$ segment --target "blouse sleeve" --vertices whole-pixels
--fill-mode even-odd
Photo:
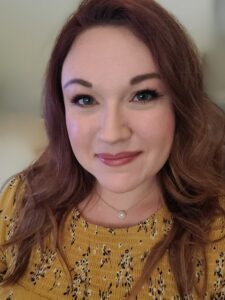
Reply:
[[[3,189],[1,192],[0,196],[0,282],[3,277],[4,274],[7,270],[7,263],[6,252],[2,246],[1,248],[1,246],[5,241],[9,239],[12,232],[12,230],[14,223],[14,217],[13,217],[15,209],[16,199],[17,192],[21,185],[21,180],[22,182],[21,175],[20,177],[19,175],[12,178]]]
[[[211,299],[225,299],[225,216],[222,216],[216,219],[212,227],[211,236],[210,235],[211,240],[216,241],[208,246],[207,256],[208,266],[208,273],[210,290],[209,294]],[[225,209],[225,197],[221,197],[220,202],[221,206]]]

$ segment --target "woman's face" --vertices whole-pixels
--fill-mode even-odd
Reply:
[[[170,153],[174,135],[175,121],[171,100],[159,74],[149,50],[144,43],[135,36],[127,28],[106,26],[88,29],[78,37],[72,46],[64,62],[62,73],[62,85],[64,98],[67,128],[70,141],[75,157],[83,167],[96,178],[100,186],[115,193],[130,191],[142,185],[145,186],[155,179],[157,174],[167,160]],[[140,154],[131,161],[108,161],[97,154],[104,153],[115,154],[128,151],[136,151]]]

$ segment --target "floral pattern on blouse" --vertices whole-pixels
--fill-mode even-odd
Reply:
[[[71,211],[66,221],[63,234],[64,238],[62,248],[68,260],[71,277],[70,281],[63,262],[58,253],[52,249],[51,239],[46,237],[42,254],[38,246],[32,250],[31,258],[26,272],[15,285],[7,288],[0,288],[0,300],[7,300],[43,299],[58,300],[107,300],[124,299],[139,277],[152,247],[169,233],[174,219],[164,206],[147,219],[135,225],[125,228],[109,228],[89,223],[84,219],[76,208]],[[161,259],[137,296],[135,300],[199,300],[195,293],[188,295],[183,299],[179,296],[174,277],[169,265],[168,252],[164,255]],[[225,244],[223,240],[210,244],[206,251],[209,270],[209,286],[204,300],[225,300]],[[3,197],[3,201],[0,200],[0,228],[7,234],[3,238],[0,234],[0,241],[9,238],[13,232],[16,223],[12,212],[16,201],[13,192],[18,183],[18,178],[11,181]],[[0,266],[9,265],[15,257],[16,253],[15,248],[5,252],[0,252]],[[201,284],[204,273],[204,267],[202,257],[197,257],[195,273],[197,284]],[[225,234],[225,222],[223,218],[217,234]],[[6,270],[0,268],[0,281],[4,277]],[[11,202],[11,208],[8,207]]]

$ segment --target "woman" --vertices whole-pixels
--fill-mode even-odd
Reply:
[[[82,2],[77,11],[70,17],[58,37],[49,62],[44,92],[44,111],[49,144],[42,156],[30,167],[14,177],[2,193],[0,204],[1,282],[0,299],[191,299],[225,299],[225,261],[224,243],[225,228],[224,207],[225,181],[224,168],[225,120],[224,113],[210,101],[204,91],[201,67],[196,49],[179,24],[162,7],[150,0],[88,0]]]

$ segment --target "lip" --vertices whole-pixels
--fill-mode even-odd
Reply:
[[[108,160],[116,160],[126,158],[130,158],[135,156],[141,153],[141,151],[128,151],[124,152],[121,152],[116,154],[104,153],[99,153],[96,155],[100,158]]]
[[[106,153],[101,153],[97,155],[100,161],[105,164],[109,166],[121,166],[127,164],[136,159],[136,157],[142,152],[138,151],[140,152],[125,152],[119,153],[115,155],[110,154]]]

